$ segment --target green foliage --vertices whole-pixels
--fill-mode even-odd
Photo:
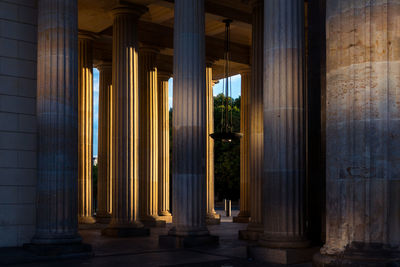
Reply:
[[[220,200],[225,198],[233,200],[238,200],[240,196],[240,141],[234,141],[230,143],[219,141],[215,141],[214,151],[215,185],[215,193]],[[220,94],[214,98],[214,122],[215,132],[221,131],[222,123],[221,119],[224,115],[225,95]],[[240,132],[240,97],[236,99],[228,99],[229,103],[229,111],[233,112],[229,114],[229,120],[232,120],[233,130],[235,132]]]

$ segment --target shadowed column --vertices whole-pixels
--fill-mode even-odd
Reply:
[[[216,224],[220,224],[220,216],[215,211],[214,207],[215,203],[214,197],[215,193],[214,190],[215,186],[214,171],[214,139],[210,137],[210,134],[214,133],[214,104],[213,97],[212,63],[207,61],[206,68],[206,130],[207,134],[206,147],[207,145],[206,154],[206,178],[207,196],[206,200],[207,204],[206,223],[210,225]]]
[[[37,120],[38,124],[37,133],[38,137],[37,190],[36,233],[32,240],[32,249],[39,249],[41,254],[55,253],[60,254],[61,244],[67,245],[70,253],[79,252],[83,248],[80,244],[81,238],[78,232],[78,202],[78,179],[78,90],[78,40],[77,17],[77,1],[65,0],[39,0],[38,5],[38,64],[37,87]],[[70,247],[75,243],[75,249]],[[51,247],[55,244],[59,247]]]
[[[92,39],[90,35],[79,33],[78,50],[78,127],[78,211],[78,223],[94,223],[92,206],[93,206],[92,170],[93,152],[92,154],[93,132],[93,62]]]
[[[158,85],[157,89],[158,109],[158,139],[159,141],[158,146],[159,150],[158,157],[158,177],[159,181],[158,200],[159,205],[158,210],[159,216],[165,221],[169,223],[172,222],[172,217],[170,211],[170,141],[169,112],[169,90],[168,81],[171,75],[169,73],[158,70],[157,73]]]
[[[250,216],[250,184],[249,180],[250,176],[249,163],[249,119],[249,91],[251,88],[251,69],[247,69],[240,72],[241,76],[241,83],[240,124],[240,132],[244,135],[240,141],[240,211],[237,217],[233,217],[233,222],[240,223],[248,223]]]
[[[161,245],[178,246],[193,246],[215,242],[219,239],[211,237],[205,223],[206,215],[206,142],[207,138],[206,127],[206,102],[205,49],[204,22],[205,18],[204,7],[204,0],[175,0],[174,35],[174,56],[173,125],[173,162],[172,166],[173,176],[173,227],[169,232],[169,236],[160,236]]]
[[[156,59],[159,52],[157,49],[149,47],[141,47],[139,51],[139,69],[140,79],[139,83],[140,111],[140,147],[140,199],[140,216],[141,220],[145,225],[154,227],[159,226],[165,226],[165,221],[160,220],[158,216],[158,127],[158,115],[157,92],[157,74]]]
[[[252,23],[252,47],[251,86],[249,92],[249,150],[248,148],[249,170],[250,200],[250,211],[251,215],[249,224],[246,231],[239,231],[240,237],[244,239],[257,240],[263,231],[262,219],[262,186],[263,150],[264,152],[263,139],[263,23],[264,13],[262,0],[251,0],[253,10],[252,15],[253,20]]]
[[[109,223],[111,217],[112,207],[112,192],[111,167],[112,169],[110,158],[111,160],[111,130],[112,126],[111,121],[111,115],[112,71],[112,63],[102,63],[97,66],[99,73],[99,98],[98,141],[98,160],[97,203],[96,222],[105,223]]]
[[[319,254],[314,257],[315,266],[396,266],[400,260],[400,167],[399,162],[400,136],[400,55],[399,50],[400,30],[399,26],[400,16],[400,1],[382,1],[328,0],[326,8],[327,50],[326,136],[326,243]]]
[[[113,130],[112,135],[113,143],[112,147],[113,155],[112,162],[113,200],[112,219],[110,224],[102,233],[106,235],[117,236],[125,236],[148,235],[150,230],[144,228],[138,217],[139,213],[139,157],[138,149],[139,141],[138,116],[139,112],[138,89],[138,54],[137,31],[137,22],[140,15],[146,12],[147,8],[140,6],[131,5],[127,6],[118,6],[113,9],[113,66],[112,123]]]

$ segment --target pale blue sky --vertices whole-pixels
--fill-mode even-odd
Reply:
[[[93,156],[97,157],[98,151],[98,118],[99,84],[99,74],[98,70],[94,68],[93,75],[93,84],[94,88],[93,101]],[[240,94],[241,86],[241,79],[240,75],[236,75],[231,77],[232,90],[232,94],[233,98],[237,98]],[[223,81],[220,79],[219,83],[214,86],[213,91],[215,96],[222,93],[223,85]],[[173,81],[172,77],[169,81],[169,106],[172,107],[172,95]]]

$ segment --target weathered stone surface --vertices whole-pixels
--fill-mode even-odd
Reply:
[[[187,237],[194,236],[210,236],[205,223],[206,213],[206,97],[205,55],[204,22],[205,17],[204,10],[204,0],[175,0],[174,56],[173,125],[173,160],[172,164],[173,178],[173,227],[169,232],[170,237],[181,236]]]
[[[400,3],[396,1],[376,1],[372,2],[328,0],[327,5],[327,131],[326,141],[327,207],[327,227],[326,244],[320,251],[327,259],[331,255],[341,257],[357,266],[363,266],[360,261],[376,256],[376,264],[382,264],[389,259],[385,251],[393,249],[397,252],[390,255],[393,259],[399,259],[400,232],[400,180],[399,155],[400,143],[397,137],[400,132],[398,120],[400,116],[399,96],[400,80],[400,56],[399,49],[400,31],[397,25],[400,18]]]
[[[77,180],[78,174],[77,157],[78,151],[78,54],[77,1],[65,0],[40,0],[38,7],[39,16],[38,23],[38,69],[37,92],[38,146],[38,166],[36,228],[36,234],[32,240],[33,244],[67,244],[82,242],[78,232],[77,208],[78,190]]]
[[[78,223],[94,223],[93,212],[92,208],[93,204],[92,171],[93,151],[92,147],[93,141],[93,60],[92,41],[90,36],[79,33],[78,48],[78,133]]]

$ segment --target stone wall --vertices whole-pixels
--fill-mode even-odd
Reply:
[[[19,246],[30,241],[34,233],[35,221],[36,160],[36,57],[37,35],[37,5],[35,0],[0,0],[0,238],[0,247]]]

